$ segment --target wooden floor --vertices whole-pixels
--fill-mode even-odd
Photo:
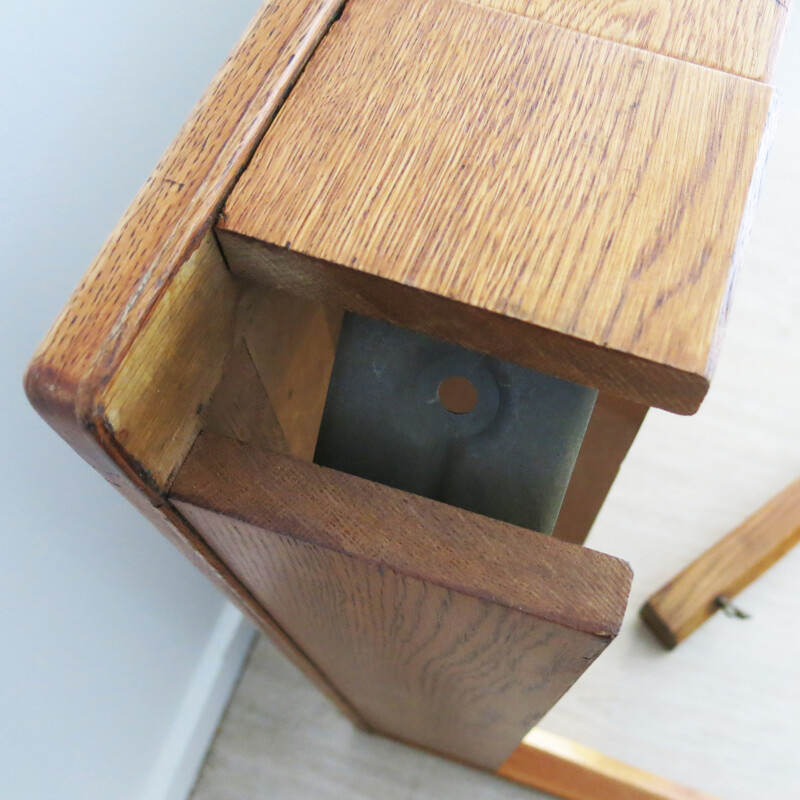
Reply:
[[[543,726],[615,757],[728,800],[796,800],[800,795],[800,680],[800,548],[793,551],[739,597],[739,603],[753,618],[745,622],[717,616],[674,651],[665,653],[636,617],[639,606],[656,588],[800,473],[800,97],[800,22],[795,15],[783,50],[778,82],[785,94],[782,114],[715,381],[702,410],[691,419],[651,411],[589,540],[591,547],[629,559],[635,574],[629,614],[620,637],[545,719]],[[511,800],[538,796],[511,784],[356,731],[266,641],[258,642],[195,789],[193,800],[314,800],[318,799]]]

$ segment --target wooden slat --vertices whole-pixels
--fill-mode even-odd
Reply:
[[[535,723],[603,650],[619,630],[630,585],[630,568],[622,561],[423,498],[223,438],[202,433],[176,479],[171,500],[215,548],[241,580],[370,726],[384,733],[488,769],[496,769]]]
[[[757,80],[766,81],[771,78],[777,54],[788,17],[791,0],[630,0],[469,0],[477,4],[532,17],[545,22]]]
[[[758,577],[800,541],[800,478],[754,513],[743,523],[706,551],[674,578],[648,599],[641,611],[642,617],[667,648],[675,647],[720,609],[714,600],[719,597],[732,598]]]
[[[648,407],[603,393],[599,393],[572,474],[553,533],[553,537],[581,545],[586,539],[615,479],[621,465],[646,415]]]
[[[525,738],[522,743],[498,771],[499,775],[520,784],[569,800],[714,800],[711,796],[623,763],[577,743],[535,727]]]
[[[220,240],[232,271],[409,327],[649,405],[683,413],[695,412],[706,391],[713,367],[751,181],[764,156],[759,151],[770,108],[771,89],[756,82],[555,27],[528,18],[450,0],[351,0],[308,66],[225,206]]]

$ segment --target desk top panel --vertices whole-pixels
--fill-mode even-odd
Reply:
[[[373,314],[408,324],[390,308],[425,296],[426,314],[412,326],[501,357],[684,414],[696,410],[708,386],[753,178],[762,159],[761,144],[769,114],[772,89],[758,82],[482,6],[449,0],[351,0],[313,57],[228,200],[220,227],[280,249],[288,271],[304,258],[384,282],[390,298]],[[562,360],[538,356],[543,332],[565,343]],[[467,317],[477,333],[465,332]]]

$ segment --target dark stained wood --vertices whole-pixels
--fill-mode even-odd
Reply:
[[[631,577],[629,566],[618,559],[371,482],[209,434],[201,434],[173,484],[171,501],[221,555],[241,580],[370,726],[381,732],[488,769],[497,769],[525,734],[615,637],[623,616]]]
[[[766,157],[761,145],[769,117],[772,90],[764,84],[486,7],[454,0],[353,0],[318,49],[227,202],[219,224],[221,244],[232,271],[357,312],[378,317],[638,402],[685,414],[697,411],[713,372],[754,179]]]
[[[719,597],[732,598],[757,578],[800,541],[800,478],[754,513],[747,520],[702,554],[674,578],[648,599],[641,611],[642,618],[667,648],[676,646],[720,609],[715,600]]]
[[[599,393],[590,419],[553,534],[557,538],[577,544],[584,543],[615,479],[622,462],[634,440],[647,412],[648,407],[604,393]]]

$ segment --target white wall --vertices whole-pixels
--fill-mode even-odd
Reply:
[[[225,659],[236,662],[246,645],[246,632],[214,589],[35,415],[24,398],[21,382],[27,360],[107,235],[258,7],[258,0],[138,0],[32,0],[0,4],[0,303],[0,398],[0,487],[3,517],[0,531],[0,798],[12,800],[110,800],[164,796],[172,780],[171,797],[178,797],[191,778],[186,765],[199,757],[197,740],[191,741],[188,762],[183,751],[196,720],[207,737],[226,690],[216,677]],[[227,674],[235,675],[236,663],[227,663]]]

